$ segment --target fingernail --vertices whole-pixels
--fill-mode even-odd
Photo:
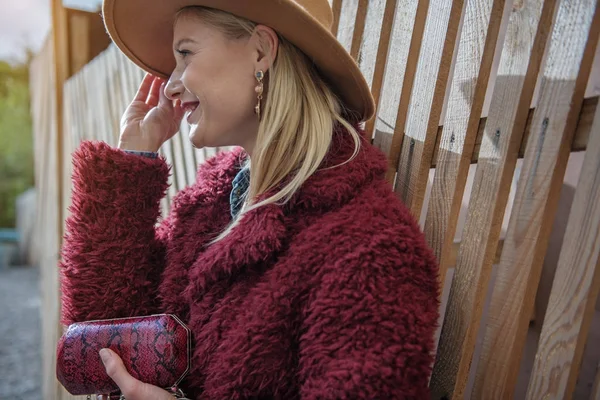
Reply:
[[[106,364],[110,358],[111,356],[110,351],[104,348],[99,351],[99,354],[104,364]]]

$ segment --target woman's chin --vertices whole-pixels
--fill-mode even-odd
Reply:
[[[190,141],[194,147],[199,149],[205,147],[210,147],[210,144],[206,142],[208,141],[204,133],[202,133],[206,131],[203,128],[201,121],[197,123],[189,124],[190,129],[188,137]]]
[[[194,148],[199,149],[200,149],[207,146],[206,145],[204,138],[195,131],[193,125],[190,130],[190,132],[188,136],[189,140]]]

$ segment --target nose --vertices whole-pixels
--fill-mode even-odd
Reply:
[[[183,93],[184,93],[185,89],[179,75],[174,74],[171,75],[164,89],[166,97],[172,101],[180,98]]]

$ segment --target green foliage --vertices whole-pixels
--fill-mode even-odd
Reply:
[[[28,65],[12,65],[4,61],[0,61],[0,227],[15,227],[15,205],[16,197],[34,184],[33,148],[32,125],[29,106]]]

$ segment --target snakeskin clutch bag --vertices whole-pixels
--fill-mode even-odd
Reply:
[[[56,373],[58,379],[68,392],[74,395],[107,394],[119,393],[119,389],[106,373],[98,351],[103,348],[109,348],[114,351],[121,357],[126,368],[131,375],[143,382],[167,389],[176,387],[183,379],[190,369],[191,355],[191,333],[187,326],[175,316],[170,314],[158,314],[158,315],[83,322],[70,325],[58,343]]]

